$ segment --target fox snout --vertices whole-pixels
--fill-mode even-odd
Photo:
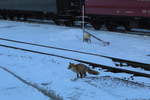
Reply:
[[[69,63],[68,69],[71,69],[73,65],[73,63]]]
[[[68,70],[69,69],[72,67],[68,66]]]
[[[70,66],[69,64],[68,69],[71,69],[71,65]]]

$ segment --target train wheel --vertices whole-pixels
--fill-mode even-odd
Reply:
[[[89,23],[93,26],[94,29],[99,30],[100,30],[102,26],[104,23],[100,21],[99,22],[99,18],[95,16],[93,16],[89,19]]]
[[[11,20],[14,20],[14,16],[9,16],[10,21]]]
[[[131,27],[127,26],[124,26],[126,31],[131,31]]]
[[[91,25],[95,28],[93,29],[100,30],[101,29],[101,25]]]
[[[20,20],[22,18],[19,16],[17,16],[16,20]]]
[[[128,21],[127,23],[126,23],[123,25],[126,31],[131,31],[131,27]]]
[[[24,15],[23,17],[23,21],[27,21],[27,16]]]
[[[58,20],[54,19],[53,18],[53,22],[57,25],[60,25],[60,22]]]
[[[110,31],[116,31],[117,27],[117,25],[110,24],[106,24],[106,28]]]
[[[3,15],[2,14],[2,18],[6,20],[7,20],[7,16]]]
[[[91,25],[95,28],[93,29],[100,30],[102,25],[98,22],[94,21],[89,22],[91,23]]]
[[[72,21],[66,21],[64,22],[65,26],[73,26],[74,24],[74,22]]]

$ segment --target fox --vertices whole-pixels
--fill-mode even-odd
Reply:
[[[91,43],[91,35],[87,33],[84,33],[83,38],[83,42],[86,42]]]
[[[83,78],[87,76],[86,72],[87,73],[88,71],[89,74],[98,75],[99,73],[99,72],[91,69],[85,65],[83,64],[77,64],[69,63],[68,69],[69,69],[76,73],[77,74],[77,78]]]

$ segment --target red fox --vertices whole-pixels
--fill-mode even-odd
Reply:
[[[76,73],[77,74],[77,78],[80,78],[78,77],[82,78],[86,76],[86,72],[90,73],[89,74],[97,75],[100,73],[98,71],[92,70],[90,68],[83,64],[76,64],[70,63],[68,67],[68,69],[69,69]]]

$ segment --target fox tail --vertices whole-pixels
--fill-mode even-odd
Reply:
[[[88,69],[88,73],[90,74],[97,75],[99,74],[99,72],[91,69]]]

